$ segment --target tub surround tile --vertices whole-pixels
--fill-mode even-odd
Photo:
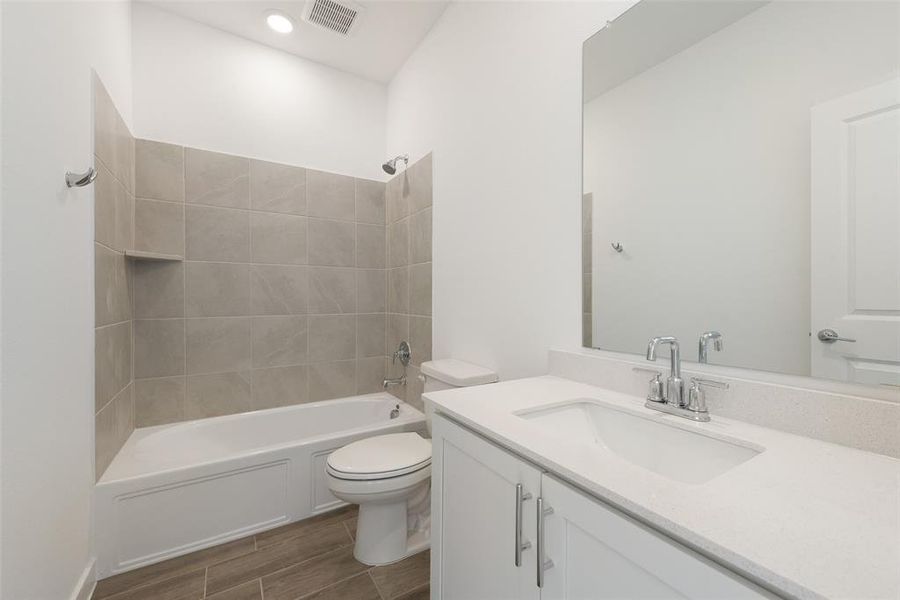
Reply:
[[[116,248],[116,206],[118,182],[104,164],[98,160],[96,166],[97,176],[94,182],[94,197],[95,201],[94,218],[95,241],[99,242],[110,248]]]
[[[356,260],[355,246],[356,238],[356,223],[317,219],[309,219],[308,226],[308,259],[310,265],[354,267]]]
[[[384,226],[374,225],[358,224],[356,236],[356,266],[364,268],[384,268],[386,264],[386,239]]]
[[[357,316],[357,358],[365,358],[379,356],[384,356],[386,353],[386,333],[387,321],[386,314],[361,314]]]
[[[409,313],[413,315],[430,316],[432,312],[432,262],[413,265],[409,269]]]
[[[244,264],[214,263],[202,263],[186,262],[185,285],[186,291],[185,312],[186,316],[244,316],[248,314],[250,302],[250,265]]]
[[[387,273],[384,269],[370,270],[356,269],[356,275],[357,297],[357,311],[360,313],[377,313],[386,312],[387,308]]]
[[[135,143],[135,195],[144,198],[180,202],[184,202],[184,151],[181,146],[141,139],[137,139]]]
[[[251,347],[248,342],[251,338],[251,320],[247,317],[225,317],[221,318],[201,318],[187,319],[185,327],[186,359],[186,375],[247,370],[250,366]]]
[[[409,219],[404,219],[389,226],[389,254],[390,258],[389,263],[390,268],[409,265]]]
[[[306,317],[278,316],[252,318],[251,354],[253,368],[284,366],[303,364],[307,361],[309,329]]]
[[[421,397],[424,391],[424,386],[423,381],[419,379],[421,372],[419,367],[410,364],[408,367],[406,390],[407,388],[407,400],[412,407],[424,412],[424,403]]]
[[[355,182],[354,178],[342,175],[313,170],[307,170],[308,213],[310,216],[349,221],[355,220]]]
[[[246,211],[204,206],[185,206],[185,258],[190,260],[233,262],[249,262],[251,254],[251,236],[250,213]]]
[[[309,401],[308,389],[309,373],[307,365],[255,369],[251,371],[252,404],[254,410],[265,409],[299,404]]]
[[[290,566],[298,564],[333,550],[350,545],[352,542],[341,522],[321,528],[312,535],[290,539],[284,542],[266,546],[254,552],[209,567],[207,574],[206,589],[209,595],[248,581],[260,578]]]
[[[427,208],[412,215],[409,220],[409,260],[410,264],[422,263],[431,261],[432,257],[432,213],[431,208]]]
[[[185,324],[183,319],[164,319],[160,320],[134,320],[134,374],[135,378],[161,377],[185,374]]]
[[[117,445],[117,429],[116,406],[112,401],[95,413],[95,470],[101,475],[112,461],[120,446]]]
[[[122,253],[116,252],[100,244],[95,243],[95,326],[99,327],[132,319],[132,301],[130,279],[130,271],[127,258]]]
[[[409,215],[408,188],[408,171],[404,170],[399,174],[392,178],[386,185],[387,224],[392,224]]]
[[[432,166],[432,156],[430,153],[409,167],[408,173],[408,184],[407,191],[409,206],[409,212],[413,214],[419,211],[432,206],[433,191],[432,176],[433,171]]]
[[[185,226],[184,206],[179,203],[168,202],[138,198],[135,201],[135,225],[134,248],[138,250],[183,256],[185,252],[184,230]]]
[[[250,205],[252,209],[270,212],[286,213],[298,215],[306,215],[306,186],[307,180],[306,169],[299,167],[257,160],[250,160]]]
[[[309,397],[312,402],[351,396],[355,394],[356,388],[356,360],[345,360],[341,361],[314,363],[309,366]]]
[[[309,314],[348,314],[357,312],[357,297],[356,274],[354,270],[342,268],[309,267]]]
[[[383,380],[386,375],[388,366],[388,358],[385,356],[378,356],[374,357],[357,359],[357,385],[356,394],[366,394],[375,393],[383,391]]]
[[[356,357],[356,339],[357,335],[355,315],[331,315],[327,316],[309,316],[309,357],[312,362],[345,359],[352,359]]]
[[[185,202],[233,208],[249,208],[250,185],[250,162],[247,158],[185,147],[184,153],[185,169]]]
[[[394,268],[389,270],[388,305],[388,312],[399,314],[409,313],[409,267]]]
[[[409,316],[409,341],[410,345],[413,349],[411,360],[411,364],[418,366],[423,362],[431,361],[432,335],[432,319],[428,317]]]
[[[134,282],[134,313],[136,318],[168,318],[184,316],[184,264],[179,262],[153,261],[135,261],[132,266]]]
[[[99,411],[115,396],[129,384],[132,379],[132,321],[126,321],[121,323],[95,329],[95,412]]]
[[[264,213],[252,213],[251,220],[251,238],[252,262],[257,263],[290,264],[305,264],[307,260],[307,219],[303,217]]]
[[[383,226],[386,222],[385,185],[383,182],[361,179],[356,179],[355,183],[356,203],[356,222],[363,223],[377,224]]]
[[[184,420],[184,404],[186,380],[183,376],[149,379],[137,379],[134,383],[134,415],[135,427],[146,427],[176,422]]]
[[[250,387],[250,373],[246,372],[239,372],[188,376],[186,388],[184,411],[185,418],[189,420],[194,419],[218,416],[250,411],[252,407]]]
[[[104,86],[95,75],[93,81],[94,107],[94,151],[96,155],[109,170],[114,170],[116,163],[116,145],[117,123],[120,118],[117,110],[112,100]]]
[[[406,341],[410,344],[410,319],[408,315],[404,314],[389,314],[387,328],[387,354],[390,355],[397,349],[402,341]],[[416,356],[420,351],[416,348],[412,346],[411,351],[413,355],[412,360],[412,364],[417,364],[421,361],[416,361]]]
[[[308,313],[308,301],[309,291],[307,267],[252,265],[250,271],[250,313],[256,315],[299,315]]]

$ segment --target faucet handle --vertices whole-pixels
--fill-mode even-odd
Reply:
[[[649,389],[647,399],[648,401],[661,403],[666,401],[663,393],[664,385],[661,379],[661,375],[658,371],[649,383]]]
[[[687,409],[697,413],[708,413],[705,394],[705,388],[710,387],[721,389],[728,389],[730,384],[723,382],[695,377],[691,377],[690,381],[691,383],[688,395]]]

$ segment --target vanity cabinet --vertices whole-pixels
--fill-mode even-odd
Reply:
[[[438,415],[433,420],[432,600],[587,600],[655,598],[688,598],[737,600],[775,598],[755,585],[597,499],[587,495],[476,434]],[[521,524],[521,561],[516,565],[516,529]],[[544,557],[543,581],[538,585],[539,552]],[[518,485],[531,497],[519,502]],[[543,544],[538,540],[541,524],[543,528]]]

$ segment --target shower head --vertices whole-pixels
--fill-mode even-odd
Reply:
[[[383,163],[382,168],[387,174],[392,175],[396,173],[397,169],[397,165],[398,161],[403,161],[404,165],[408,165],[408,160],[409,158],[407,154],[403,154],[393,158]]]

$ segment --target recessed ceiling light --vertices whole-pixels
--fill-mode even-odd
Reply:
[[[287,15],[279,11],[267,11],[266,21],[267,25],[273,30],[279,33],[286,34],[292,32],[294,27],[293,22]]]

